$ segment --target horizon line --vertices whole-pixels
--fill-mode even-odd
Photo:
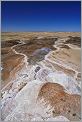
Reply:
[[[81,31],[1,31],[1,33],[5,33],[14,32],[53,32],[51,33],[58,32],[69,32],[67,33],[72,32],[80,32],[81,34]]]

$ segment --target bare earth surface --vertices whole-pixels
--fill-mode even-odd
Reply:
[[[2,96],[1,105],[1,116],[2,120],[7,121],[18,121],[16,122],[25,121],[76,121],[80,121],[81,119],[81,85],[81,55],[80,57],[81,51],[81,40],[80,33],[66,32],[55,32],[51,33],[47,32],[25,32],[15,33],[12,32],[8,33],[2,33],[1,38],[2,38],[1,45],[1,90],[1,98]]]

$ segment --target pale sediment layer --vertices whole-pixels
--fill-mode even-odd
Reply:
[[[28,34],[28,39],[26,34],[26,37],[24,32],[21,36],[22,36],[23,40],[20,40],[18,34],[13,35],[15,34],[10,33],[9,38],[9,40],[13,37],[13,41],[2,42],[2,91],[1,110],[2,120],[7,121],[61,121],[79,121],[81,118],[81,111],[80,109],[81,105],[80,101],[81,97],[81,81],[80,56],[80,34],[76,32],[77,37],[73,37],[75,33],[51,33],[47,34],[45,31],[45,33],[41,33],[37,34],[33,33],[33,35],[29,33]],[[8,33],[5,35],[8,36]],[[15,36],[15,40],[14,42],[14,38]]]

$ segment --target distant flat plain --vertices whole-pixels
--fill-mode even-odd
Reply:
[[[3,41],[15,39],[23,40],[28,38],[31,39],[32,37],[43,36],[45,37],[48,36],[46,37],[51,36],[64,37],[71,36],[80,36],[80,32],[2,32],[1,35],[1,40]]]

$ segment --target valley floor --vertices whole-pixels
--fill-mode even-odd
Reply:
[[[62,32],[56,33],[49,33],[45,32],[37,33],[32,33],[28,32],[30,33],[2,33],[1,52],[1,75],[2,79],[1,84],[1,89],[2,87],[1,94],[2,99],[1,102],[1,114],[2,120],[7,121],[41,121],[80,121],[81,119],[81,68],[80,70],[81,64],[81,42],[80,33],[66,33]]]

